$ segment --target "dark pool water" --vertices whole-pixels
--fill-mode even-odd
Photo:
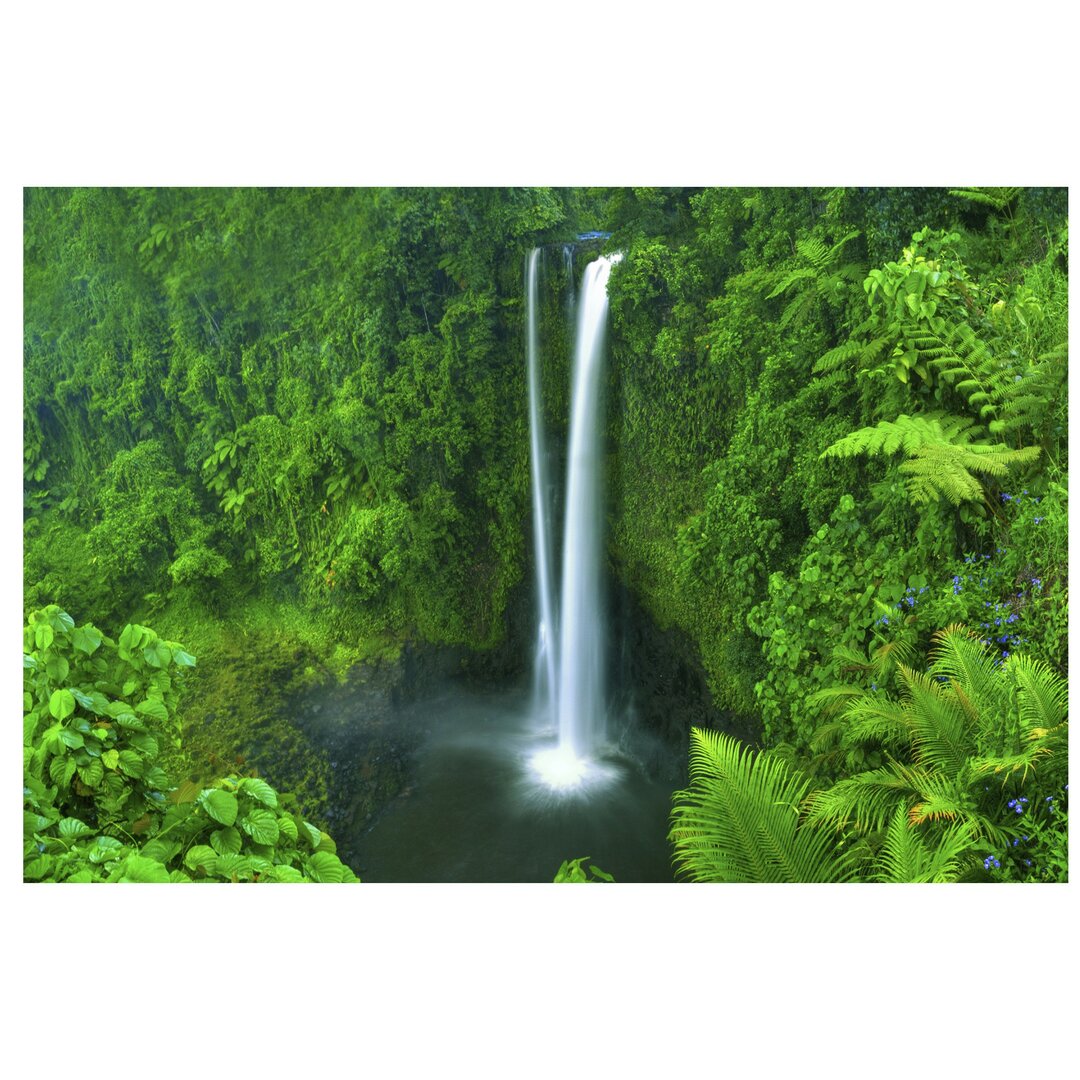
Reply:
[[[534,753],[552,745],[555,739],[530,716],[527,699],[521,694],[455,691],[409,707],[399,721],[423,732],[408,785],[376,818],[347,839],[354,867],[364,882],[551,882],[563,860],[584,856],[621,882],[668,882],[673,881],[667,832],[673,782],[650,778],[635,760],[613,750],[603,756],[579,787],[554,791],[538,778],[530,764]]]

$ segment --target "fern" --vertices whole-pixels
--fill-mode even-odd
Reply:
[[[691,731],[690,767],[691,785],[686,791],[675,792],[670,838],[675,847],[675,862],[680,872],[696,881],[748,882],[816,882],[849,880],[855,871],[852,856],[837,854],[835,840],[826,832],[810,828],[799,813],[810,782],[777,758],[755,753],[725,734],[695,729]]]
[[[990,207],[999,212],[1004,212],[1020,193],[1022,189],[1017,187],[970,187],[966,188],[949,189],[949,194],[962,199]]]
[[[1017,432],[1029,427],[1041,440],[1046,438],[1045,429],[1048,417],[1060,406],[1067,378],[1068,346],[1065,342],[1035,359],[1021,371],[1012,370],[1003,382],[1001,401],[997,417],[988,424],[989,432],[998,435]]]
[[[877,425],[860,429],[835,442],[822,453],[821,457],[849,457],[864,453],[873,456],[888,456],[902,451],[909,458],[898,470],[907,475],[906,490],[912,502],[919,504],[946,499],[955,505],[965,501],[977,501],[984,496],[983,488],[973,472],[1002,477],[1012,466],[1031,462],[1039,453],[1037,446],[1015,451],[1006,445],[972,441],[974,435],[982,431],[971,418],[933,412],[910,416],[902,414],[894,421],[881,421]]]
[[[902,808],[898,808],[891,819],[882,847],[874,880],[887,883],[922,883],[956,881],[970,859],[975,839],[972,829],[967,824],[960,824],[934,836],[932,845],[927,842],[927,834],[911,826]]]

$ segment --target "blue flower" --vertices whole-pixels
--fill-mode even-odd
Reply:
[[[1041,587],[1042,583],[1041,579],[1037,578],[1031,578],[1031,584],[1036,587]]]
[[[1010,501],[1012,496],[1006,493],[1001,493],[1001,500],[1004,502]]]
[[[1034,524],[1037,525],[1041,523],[1044,519],[1045,518],[1036,516],[1034,519]]]
[[[984,860],[984,868],[988,870],[993,866],[993,868],[1000,868],[1000,862],[995,856],[991,855]]]

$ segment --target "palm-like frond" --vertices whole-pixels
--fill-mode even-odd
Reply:
[[[891,819],[878,859],[878,868],[873,880],[894,883],[918,883],[955,881],[963,869],[964,862],[970,860],[972,848],[977,841],[971,826],[965,822],[935,834],[928,834],[912,826],[902,807],[898,808]]]
[[[799,813],[810,781],[794,773],[783,760],[756,754],[729,736],[694,728],[691,733],[689,789],[675,793],[670,838],[675,847],[675,861],[680,873],[697,881],[744,882],[818,882],[847,880],[853,875],[852,859],[837,855],[834,837],[809,826]]]

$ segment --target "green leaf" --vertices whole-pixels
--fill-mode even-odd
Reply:
[[[218,789],[203,789],[197,801],[211,818],[225,826],[230,826],[235,823],[238,812],[238,803],[234,794]]]
[[[304,876],[294,867],[282,864],[279,864],[272,867],[265,880],[272,882],[285,883],[300,883],[305,881]]]
[[[302,824],[305,834],[313,850],[317,850],[322,839],[322,831],[307,821],[303,821]]]
[[[207,845],[194,845],[185,853],[184,863],[187,868],[193,871],[203,868],[208,874],[213,872],[218,857],[213,848]]]
[[[170,879],[168,870],[159,862],[153,859],[134,854],[129,854],[123,866],[123,874],[118,881],[122,883],[168,883]]]
[[[162,723],[167,723],[169,718],[167,709],[162,701],[156,698],[148,698],[136,706],[136,712],[140,714],[149,716]]]
[[[155,860],[164,865],[170,862],[179,852],[182,846],[179,841],[161,838],[154,838],[147,842],[140,850],[140,854]]]
[[[126,730],[133,731],[143,732],[147,730],[145,724],[129,710],[129,707],[123,705],[123,709],[117,710],[117,714],[112,717],[118,725]]]
[[[49,874],[53,867],[54,860],[52,856],[43,854],[24,866],[24,880],[42,880]]]
[[[306,868],[308,876],[316,882],[331,883],[341,883],[345,877],[345,866],[335,854],[323,851],[317,851],[306,860]]]
[[[61,819],[59,823],[59,834],[61,838],[70,840],[83,836],[88,836],[93,834],[94,830],[81,820],[69,817]]]
[[[63,788],[67,788],[76,770],[76,763],[73,756],[65,755],[55,757],[50,761],[49,770],[50,780]]]
[[[101,757],[101,761],[104,767],[115,771],[118,767],[119,757],[119,751],[114,748],[102,753]]]
[[[242,827],[252,838],[257,844],[275,845],[279,836],[279,830],[276,817],[272,812],[266,809],[254,808],[240,822]]]
[[[128,737],[129,745],[152,759],[159,754],[159,747],[156,739],[152,734],[145,732],[133,732]]]
[[[172,651],[161,641],[157,639],[143,649],[143,654],[144,658],[149,665],[156,668],[166,668],[172,659]]]
[[[213,831],[210,836],[210,844],[219,855],[236,854],[240,852],[242,844],[242,838],[239,831],[234,826]]]
[[[278,804],[277,794],[274,790],[264,779],[249,777],[242,780],[240,784],[240,789],[270,808],[277,808]]]
[[[119,752],[118,767],[120,771],[133,778],[141,778],[145,770],[145,760],[135,751],[126,749]]]
[[[91,862],[98,863],[118,858],[124,847],[122,843],[114,837],[103,835],[99,835],[94,845],[89,849],[88,856]]]
[[[164,791],[170,786],[170,781],[168,776],[163,769],[157,766],[153,766],[145,772],[142,778],[144,785],[154,790]]]
[[[298,838],[298,831],[296,823],[294,819],[287,816],[281,816],[277,819],[280,833],[295,843]]]
[[[102,643],[102,635],[96,628],[89,624],[73,630],[72,635],[72,643],[74,648],[91,656]]]
[[[49,711],[55,719],[62,721],[72,714],[75,709],[75,701],[70,689],[58,689],[51,694],[49,705]]]
[[[196,657],[179,648],[173,649],[173,662],[179,666],[192,667],[196,666]]]
[[[52,627],[47,624],[38,624],[35,629],[35,646],[39,652],[47,649],[52,645],[55,636]]]
[[[101,783],[104,773],[104,768],[101,759],[94,759],[88,765],[76,767],[80,779],[85,786],[91,788],[95,788]]]
[[[54,656],[49,659],[46,664],[46,672],[53,681],[58,682],[64,682],[67,678],[70,670],[68,662],[63,656]]]
[[[254,868],[252,862],[249,858],[236,854],[218,856],[214,868],[214,875],[227,879],[246,877],[251,878]]]
[[[66,728],[61,728],[58,733],[58,736],[63,745],[70,749],[78,749],[84,747],[84,738],[79,732]]]

